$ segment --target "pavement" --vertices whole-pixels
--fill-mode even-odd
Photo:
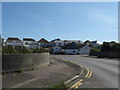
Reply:
[[[51,57],[51,62],[49,66],[45,67],[41,67],[37,69],[28,71],[25,71],[21,73],[10,73],[2,76],[2,88],[51,88],[56,85],[60,84],[68,80],[69,79],[70,79],[81,72],[81,68],[78,66],[74,64],[69,63],[61,60],[57,59]]]
[[[83,66],[91,70],[92,71],[92,75],[89,79],[85,79],[81,81],[83,83],[76,88],[82,88],[79,90],[83,90],[81,89],[86,90],[88,88],[90,90],[99,90],[100,87],[103,90],[119,90],[117,89],[118,87],[118,75],[119,73],[120,74],[119,72],[118,74],[118,64],[119,61],[112,59],[114,60],[110,59],[111,60],[107,59],[99,58],[94,58],[78,55],[52,55],[52,57],[60,58],[66,60],[71,61],[75,63]],[[81,80],[80,78],[79,80]]]

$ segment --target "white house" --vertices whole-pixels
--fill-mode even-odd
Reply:
[[[21,40],[18,38],[9,37],[6,41],[6,45],[17,46],[22,46],[23,44],[22,45],[22,40]]]
[[[39,46],[38,45],[37,41],[33,40],[35,39],[29,38],[23,38],[23,46],[31,48],[35,48]]]
[[[56,46],[60,47],[66,45],[66,42],[62,40],[58,39],[54,39],[56,40],[53,40],[50,42],[54,48]]]
[[[89,55],[91,48],[89,45],[86,45],[81,48],[80,49],[80,54],[83,55],[81,54]]]
[[[77,44],[81,44],[85,43],[79,40],[68,40],[69,43],[73,43],[73,42]]]
[[[54,47],[53,48],[53,53],[56,54],[61,53],[61,47],[56,46]]]

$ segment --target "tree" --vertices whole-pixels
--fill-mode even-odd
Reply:
[[[108,42],[103,42],[103,44],[101,48],[101,52],[108,51],[110,51],[110,43]]]

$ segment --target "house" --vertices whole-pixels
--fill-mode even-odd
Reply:
[[[80,53],[81,55],[86,54],[84,55],[89,55],[91,49],[90,45],[85,45],[81,48],[80,49]]]
[[[53,53],[56,54],[60,54],[61,52],[61,47],[56,46],[54,47],[53,48]]]
[[[113,41],[111,41],[110,44],[111,45],[117,44],[117,42]]]
[[[6,45],[15,46],[22,46],[23,44],[22,45],[22,40],[21,40],[18,38],[8,37],[8,39],[6,41]]]
[[[62,40],[61,41],[58,37],[58,39],[53,40],[50,42],[52,45],[52,47],[59,46],[57,47],[61,47],[67,44],[66,43],[66,42]]]
[[[64,49],[64,54],[79,54],[79,51],[78,44],[74,42],[66,44],[64,47],[61,48]]]
[[[74,43],[79,44],[83,44],[83,42],[79,40],[68,40],[69,43]]]
[[[96,47],[100,45],[96,42],[98,41],[92,41],[90,44],[90,45]]]
[[[31,48],[34,48],[39,47],[37,41],[33,40],[35,39],[29,38],[23,38],[23,46]]]
[[[53,46],[49,43],[50,42],[43,38],[39,40],[38,43],[39,46],[42,47],[47,48],[45,47],[50,47]]]

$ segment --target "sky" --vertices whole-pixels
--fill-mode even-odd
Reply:
[[[2,5],[2,35],[5,39],[9,37],[17,37],[21,39],[27,37],[33,38],[36,40],[43,38],[47,39],[49,41],[58,38],[65,40],[79,40],[83,41],[88,40],[97,40],[101,42],[106,41],[117,41],[118,39],[118,3],[116,2],[3,2]]]

